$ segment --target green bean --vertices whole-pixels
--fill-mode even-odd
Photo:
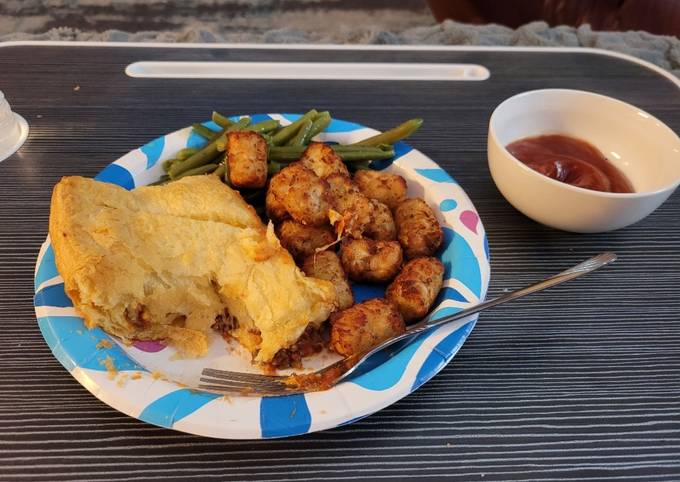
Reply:
[[[358,162],[353,162],[351,166],[354,170],[370,170],[371,168],[372,161],[356,161]]]
[[[340,149],[335,146],[331,146],[344,162],[350,162],[370,160],[380,160],[394,158],[395,152],[392,146],[387,146],[389,148],[369,146],[338,146]],[[349,149],[349,147],[361,147],[361,149]]]
[[[216,141],[216,147],[219,152],[225,152],[227,148],[228,144],[228,138],[225,132],[225,135],[219,137]]]
[[[213,111],[212,116],[212,121],[219,125],[220,127],[225,128],[226,128],[230,126],[235,123],[233,122],[225,116],[219,113],[220,112]]]
[[[177,152],[174,158],[169,159],[164,161],[162,165],[163,170],[167,173],[170,169],[173,164],[180,163],[185,160],[197,153],[199,149],[189,148],[185,148]]]
[[[218,134],[218,132],[212,130],[198,123],[196,123],[191,125],[194,132],[203,137],[209,140],[216,134]]]
[[[171,166],[176,163],[181,162],[192,156],[198,152],[198,149],[190,148],[186,148],[179,150],[175,157],[164,161],[162,167],[165,172],[168,172]]]
[[[373,146],[384,144],[393,144],[400,140],[408,137],[417,131],[423,123],[423,119],[417,118],[415,119],[411,119],[394,128],[377,135],[371,137],[358,142],[352,145]]]
[[[211,173],[214,175],[216,175],[221,181],[226,171],[226,164],[222,163]]]
[[[270,147],[273,145],[272,142],[272,138],[270,134],[266,133],[261,133],[260,135],[264,138],[267,143],[268,147]]]
[[[343,161],[352,162],[356,161],[389,159],[394,156],[394,149],[390,146],[365,146],[343,145],[331,145],[330,147],[341,157]],[[289,163],[298,160],[306,148],[306,146],[279,146],[270,148],[269,153],[269,160],[284,163]]]
[[[323,111],[316,116],[309,132],[304,139],[303,144],[308,144],[313,137],[317,135],[325,129],[330,123],[332,119],[328,111]]]
[[[313,125],[313,121],[308,119],[300,126],[298,131],[293,138],[288,141],[287,145],[294,146],[302,146],[306,144],[305,141]]]
[[[184,148],[179,151],[175,156],[175,160],[183,161],[184,160],[190,157],[198,152],[198,149],[192,148]]]
[[[214,171],[218,168],[218,164],[211,163],[210,164],[203,165],[196,168],[185,171],[178,175],[172,180],[177,180],[184,177],[197,175],[206,174],[210,173]]]
[[[203,148],[185,160],[172,163],[168,170],[168,174],[172,179],[176,179],[182,173],[199,167],[212,161],[219,156],[219,152],[216,146],[217,141],[212,141]]]
[[[296,161],[299,159],[306,148],[306,146],[274,146],[269,149],[268,158],[269,161],[275,161],[281,163],[288,163]]]
[[[162,166],[163,170],[167,173],[173,163],[177,162],[177,159],[173,158],[171,159],[170,159],[163,161]]]
[[[269,161],[273,161],[281,163],[289,163],[298,160],[306,148],[306,146],[274,146],[269,148],[268,159]]]
[[[263,133],[270,132],[280,127],[279,121],[274,119],[267,119],[269,120],[262,121],[253,125],[248,127],[248,130],[252,130],[259,133]]]
[[[272,161],[268,163],[268,175],[271,176],[278,173],[284,166],[284,165],[280,163],[275,161]]]
[[[231,126],[225,129],[229,132],[233,130],[243,130],[247,127],[249,127],[251,122],[251,118],[247,116],[244,116]]]
[[[201,149],[185,148],[179,151],[173,159],[168,160],[163,163],[163,169],[170,174],[172,179],[178,174],[185,170],[192,169],[208,162],[215,158],[214,150],[211,146],[219,137],[224,131],[217,132],[210,130],[212,135],[208,144]]]
[[[292,138],[297,132],[300,127],[306,120],[313,119],[318,113],[314,108],[306,113],[298,119],[292,123],[284,127],[273,136],[273,143],[276,147],[284,144]]]
[[[234,124],[226,128],[219,137],[215,140],[216,146],[218,151],[223,152],[226,150],[228,141],[226,133],[243,130],[249,125],[250,121],[250,117],[244,117]]]

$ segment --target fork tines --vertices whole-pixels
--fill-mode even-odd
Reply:
[[[287,377],[277,376],[271,376],[206,368],[202,373],[201,382],[199,389],[222,393],[229,393],[241,395],[282,395],[296,392],[288,386],[282,381]]]

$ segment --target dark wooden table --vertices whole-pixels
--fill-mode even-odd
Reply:
[[[680,480],[680,196],[674,195],[658,211],[638,224],[617,232],[595,235],[570,234],[539,226],[511,208],[492,184],[486,164],[486,125],[491,111],[501,100],[522,90],[545,87],[581,88],[612,95],[648,110],[678,132],[680,128],[680,91],[671,81],[626,60],[589,53],[455,51],[443,52],[267,50],[4,46],[0,51],[0,88],[32,127],[25,146],[0,167],[0,478],[44,480],[312,480],[379,479],[516,480]],[[159,135],[206,118],[213,108],[229,113],[302,111],[311,106],[331,110],[334,115],[383,129],[408,117],[423,116],[427,123],[411,142],[455,175],[477,207],[490,239],[492,266],[491,296],[546,276],[600,251],[613,250],[621,256],[616,264],[585,279],[483,315],[467,343],[444,371],[409,397],[353,425],[291,439],[245,442],[200,438],[148,425],[116,412],[86,392],[52,356],[37,327],[32,305],[34,261],[46,234],[50,191],[60,176],[74,174],[92,176],[117,157]],[[487,82],[458,82],[258,81],[129,79],[121,72],[133,60],[326,60],[331,56],[334,61],[391,61],[472,62],[486,65],[493,74]]]

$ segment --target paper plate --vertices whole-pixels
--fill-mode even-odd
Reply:
[[[359,368],[357,375],[327,391],[281,397],[226,397],[193,389],[203,367],[253,370],[245,354],[237,346],[229,345],[216,334],[212,337],[208,355],[198,360],[182,360],[174,356],[174,350],[159,343],[140,342],[126,346],[99,329],[88,330],[74,310],[55,265],[54,254],[48,238],[40,250],[35,270],[35,311],[42,334],[55,356],[82,385],[103,402],[128,415],[152,424],[202,436],[235,439],[254,439],[292,436],[331,428],[350,423],[373,413],[408,395],[439,372],[455,355],[473,328],[476,317],[431,330],[393,348],[377,354]],[[484,298],[490,275],[488,245],[481,221],[465,192],[447,173],[425,155],[400,141],[395,146],[395,159],[377,163],[376,168],[402,175],[409,182],[409,196],[423,197],[435,210],[444,229],[445,240],[439,256],[445,267],[444,286],[434,308],[436,315],[451,314]],[[130,189],[156,181],[162,174],[162,162],[184,147],[201,147],[205,141],[186,128],[154,140],[128,153],[105,168],[95,178]],[[334,119],[329,128],[316,139],[342,143],[354,142],[375,134],[375,130],[350,122]],[[384,287],[358,285],[353,288],[357,301],[383,295]],[[296,114],[262,114],[251,116],[254,122],[272,118],[287,124],[298,118]],[[305,367],[319,367],[335,359],[326,352],[305,363]],[[207,127],[217,130],[216,124],[205,122]]]

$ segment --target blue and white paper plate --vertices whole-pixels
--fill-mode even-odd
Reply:
[[[42,334],[55,356],[82,385],[103,402],[128,415],[152,424],[203,436],[233,439],[254,439],[292,436],[337,427],[365,417],[408,395],[439,372],[454,356],[474,327],[476,316],[431,330],[385,353],[379,353],[360,368],[357,375],[327,391],[281,397],[226,397],[193,389],[202,368],[209,367],[254,371],[241,347],[229,344],[216,334],[212,337],[208,356],[197,360],[178,360],[173,349],[158,343],[141,342],[128,347],[99,329],[88,330],[67,296],[55,264],[53,251],[48,237],[40,250],[35,271],[35,311]],[[377,168],[402,175],[408,182],[410,196],[423,197],[435,210],[444,229],[445,241],[439,256],[445,267],[444,287],[433,309],[439,315],[451,314],[484,299],[490,274],[488,246],[483,226],[471,202],[463,190],[444,170],[422,153],[401,142],[395,146],[396,155],[393,160],[380,162]],[[205,141],[186,128],[154,140],[128,153],[105,168],[96,178],[129,189],[156,181],[162,174],[161,162],[185,147],[201,147]],[[373,135],[378,131],[354,123],[334,119],[328,129],[317,139],[348,144]],[[356,301],[382,295],[384,287],[354,286]],[[292,114],[251,115],[254,123],[271,117],[286,125],[300,116]],[[318,368],[335,360],[334,355],[325,352],[305,363],[305,367]],[[207,121],[206,126],[216,130],[216,124]]]

